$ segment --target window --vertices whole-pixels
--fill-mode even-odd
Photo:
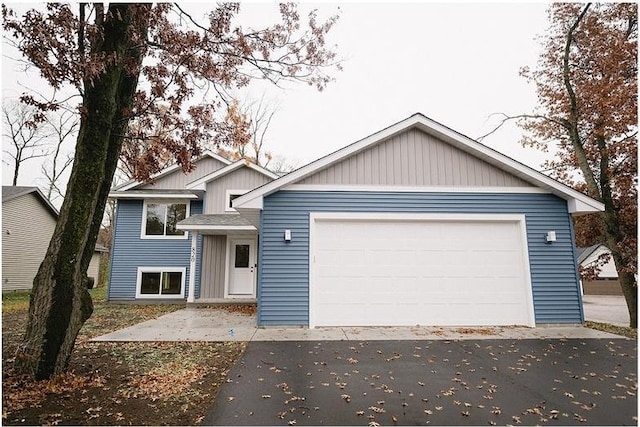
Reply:
[[[242,244],[236,244],[235,247],[235,268],[249,268],[249,261],[250,245]]]
[[[226,198],[225,211],[230,212],[236,212],[236,211],[232,206],[232,204],[233,200],[243,195],[249,191],[247,190],[227,190],[226,193]]]
[[[172,298],[184,298],[184,280],[186,273],[186,268],[141,267],[138,268],[137,291],[137,298],[144,298],[165,297]]]
[[[182,220],[188,217],[188,204],[184,202],[169,203],[149,202],[145,202],[143,213],[142,238],[186,238],[186,232],[182,230],[177,230],[177,223]]]

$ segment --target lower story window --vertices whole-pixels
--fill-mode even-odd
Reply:
[[[137,288],[139,297],[170,297],[179,298],[184,297],[184,288],[186,268],[173,268],[151,267],[138,267],[138,284]]]

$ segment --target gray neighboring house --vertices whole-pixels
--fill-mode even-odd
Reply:
[[[613,260],[609,248],[602,244],[597,244],[587,247],[580,247],[576,248],[576,253],[578,265],[585,268],[597,262],[598,258],[604,254],[609,255],[609,259],[602,267],[597,277],[593,280],[581,279],[582,291],[584,295],[623,295],[621,286],[618,278],[618,274]]]
[[[34,277],[45,255],[58,218],[58,211],[47,199],[37,187],[13,186],[2,186],[2,290],[7,291],[31,289]],[[97,282],[100,254],[109,250],[98,244],[88,270],[88,276]]]

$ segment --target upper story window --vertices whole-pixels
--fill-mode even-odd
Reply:
[[[177,229],[177,223],[189,216],[189,204],[186,202],[165,202],[145,201],[143,212],[142,238],[186,238],[186,231]]]
[[[227,190],[226,193],[226,198],[225,211],[230,212],[236,212],[236,211],[232,206],[233,200],[243,195],[249,191],[247,190]]]

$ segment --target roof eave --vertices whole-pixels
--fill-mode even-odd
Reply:
[[[235,226],[229,225],[215,225],[191,224],[185,225],[177,224],[176,227],[178,230],[191,231],[254,231],[257,229],[252,225]]]
[[[108,197],[114,199],[186,199],[195,200],[200,199],[200,195],[193,193],[178,193],[166,192],[148,193],[144,194],[132,192],[122,191],[124,192],[115,191],[117,192],[110,192]]]
[[[209,157],[219,161],[229,166],[232,162],[225,158],[207,149],[201,156],[194,160],[194,163],[206,157]],[[114,190],[119,191],[123,191],[130,190],[147,183],[146,181],[142,181],[132,180],[115,187]],[[149,179],[155,179],[160,178],[168,174],[173,172],[182,166],[175,163],[154,174]]]
[[[414,127],[438,138],[442,139],[456,147],[515,175],[533,185],[547,189],[557,196],[567,200],[569,212],[575,215],[604,211],[603,204],[509,157],[420,114],[416,113],[408,118],[319,159],[293,172],[243,195],[234,200],[233,206],[238,210],[242,208],[255,209],[257,205],[261,206],[264,197],[288,185],[296,182],[368,147]]]

